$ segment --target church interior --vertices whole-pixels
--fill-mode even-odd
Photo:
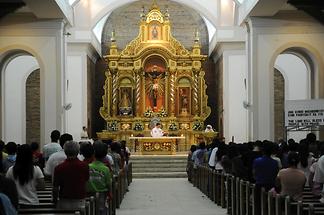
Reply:
[[[18,214],[145,215],[175,214],[198,215],[222,214],[239,215],[266,215],[323,214],[324,187],[324,4],[321,0],[0,0],[0,214]]]

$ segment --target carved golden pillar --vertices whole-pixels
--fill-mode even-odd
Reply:
[[[141,97],[140,95],[142,102],[142,109],[144,113],[146,111],[145,106],[145,73],[144,69],[141,69],[140,72],[140,76],[142,89],[141,92]]]
[[[107,105],[108,103],[107,110],[108,116],[110,119],[112,110],[111,106],[111,103],[112,99],[111,101],[112,87],[112,76],[111,71],[108,71],[106,74],[107,80],[105,81],[109,82],[107,84]]]
[[[116,117],[117,113],[117,97],[118,95],[117,96],[118,85],[117,87],[118,76],[117,71],[113,71],[112,84],[112,113],[113,117]]]
[[[194,110],[195,116],[198,116],[200,114],[199,111],[199,98],[198,94],[199,88],[199,71],[194,70],[194,81],[193,96],[194,106]]]
[[[141,75],[141,70],[137,70],[135,73],[136,88],[135,93],[136,110],[136,116],[139,117],[140,111],[140,105],[141,91],[141,87],[140,82],[141,84],[141,80],[140,73]]]
[[[174,116],[175,114],[175,71],[170,71],[170,108],[171,116]]]
[[[170,88],[168,82],[169,84],[169,74],[170,74],[168,70],[166,70],[165,73],[165,99],[164,99],[165,101],[164,108],[168,113],[169,115],[169,90]]]
[[[204,112],[204,91],[205,93],[206,89],[204,89],[204,71],[200,70],[199,75],[199,88],[200,90],[199,99],[200,114],[201,116]]]

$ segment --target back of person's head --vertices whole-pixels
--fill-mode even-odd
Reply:
[[[236,144],[232,142],[231,142],[228,147],[227,155],[229,159],[231,159],[239,155],[238,153],[238,149],[237,144]]]
[[[291,167],[297,167],[298,163],[299,163],[299,158],[298,153],[294,152],[289,152],[288,157],[288,165]]]
[[[62,148],[64,148],[64,144],[68,141],[69,141],[73,140],[73,136],[71,134],[65,133],[61,135],[60,138],[60,144]]]
[[[126,147],[126,142],[127,141],[123,140],[121,141],[120,142],[121,146],[124,150]]]
[[[9,155],[13,155],[16,154],[17,150],[17,144],[14,142],[8,142],[6,146],[5,147],[6,151]]]
[[[258,140],[254,142],[253,146],[253,150],[256,151],[261,151],[263,147],[263,145],[262,141]]]
[[[60,138],[60,132],[58,130],[54,130],[51,132],[50,139],[51,137],[51,142],[58,142],[58,141]]]
[[[289,139],[288,142],[289,151],[295,151],[295,153],[298,149],[299,144],[297,143],[296,143],[294,139]]]
[[[91,158],[94,154],[94,149],[93,145],[89,142],[81,142],[80,145],[80,154],[84,156],[84,158]]]
[[[111,146],[113,142],[113,139],[106,139],[101,141],[107,145],[107,146]]]
[[[203,141],[199,143],[199,149],[205,149],[206,147],[206,143]]]
[[[32,151],[34,152],[38,150],[39,148],[39,143],[37,142],[32,142],[30,145]]]
[[[272,156],[271,155],[273,151],[273,142],[266,140],[264,142],[263,140],[262,150],[264,155],[268,156]]]
[[[215,137],[217,138],[213,138],[212,143],[212,147],[214,148],[219,146],[220,142],[219,138]]]
[[[197,146],[195,145],[191,145],[190,150],[192,153],[197,150]]]
[[[118,153],[122,152],[121,151],[121,146],[119,142],[116,141],[112,143],[111,146],[111,151]]]
[[[17,155],[15,164],[13,167],[13,175],[16,180],[18,178],[20,184],[23,185],[28,183],[33,177],[34,169],[32,151],[30,145],[26,144],[24,144],[17,148]]]
[[[64,145],[64,151],[67,157],[70,158],[76,158],[80,150],[80,147],[78,142],[71,140],[69,141],[67,141]]]
[[[107,144],[103,143],[102,141],[98,140],[99,141],[95,141],[94,144],[95,157],[97,160],[101,160],[106,157],[108,149],[108,148]]]
[[[314,143],[316,140],[316,135],[313,133],[308,133],[306,136],[307,141],[310,143]]]

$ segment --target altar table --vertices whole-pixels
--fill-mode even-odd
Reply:
[[[181,136],[177,136],[175,137],[131,137],[128,139],[133,140],[137,140],[139,145],[139,153],[142,155],[175,155],[176,153],[176,140],[179,139],[184,139],[186,138]]]

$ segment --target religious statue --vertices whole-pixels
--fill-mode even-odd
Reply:
[[[119,108],[120,114],[125,115],[130,115],[132,111],[132,107],[130,106],[132,106],[130,96],[128,91],[124,87],[121,92],[121,96],[119,104]]]
[[[180,88],[180,94],[179,92],[180,96],[180,101],[181,109],[188,109],[188,103],[189,105],[188,97],[187,93],[185,89]]]
[[[120,107],[125,108],[125,107],[129,107],[131,106],[130,99],[128,93],[126,89],[123,89],[122,94],[120,105]]]
[[[152,39],[158,39],[158,31],[156,25],[154,25],[152,31]]]
[[[159,71],[156,65],[154,65],[152,69],[152,71],[146,73],[147,80],[146,85],[146,91],[149,96],[150,96],[152,103],[153,107],[153,111],[157,109],[157,105],[158,97],[163,95],[164,89],[164,78],[165,74],[163,72]]]

